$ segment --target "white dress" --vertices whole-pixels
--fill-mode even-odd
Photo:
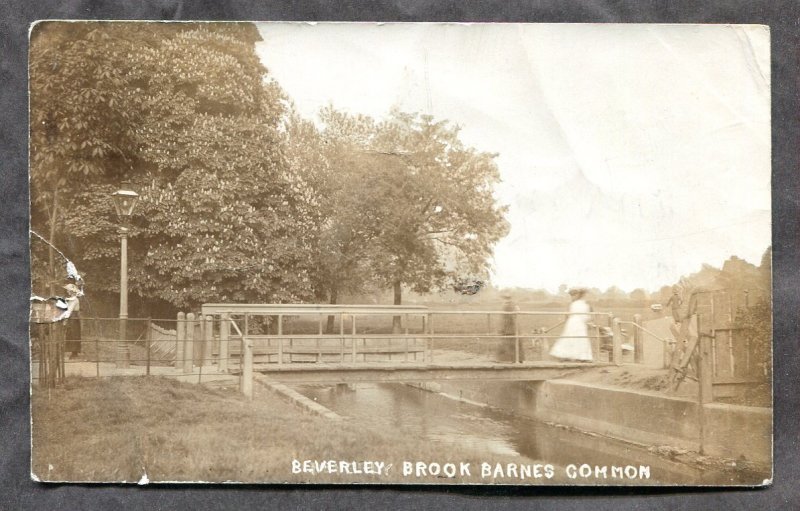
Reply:
[[[561,337],[555,342],[550,351],[550,355],[557,358],[574,360],[589,361],[593,360],[591,341],[588,337],[588,329],[587,324],[591,318],[590,314],[591,310],[587,302],[579,298],[571,303],[569,309],[569,313],[575,313],[568,316]]]

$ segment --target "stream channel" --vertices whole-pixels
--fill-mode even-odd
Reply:
[[[498,409],[461,402],[429,391],[402,384],[363,384],[327,386],[319,385],[298,385],[294,389],[340,415],[375,431],[401,434],[420,439],[419,460],[426,461],[424,445],[429,442],[458,447],[477,456],[491,456],[492,460],[502,459],[518,463],[550,463],[556,467],[556,472],[564,473],[564,466],[585,464],[603,466],[650,465],[650,479],[629,481],[610,479],[604,480],[576,477],[574,484],[614,484],[727,485],[758,484],[767,476],[750,472],[700,467],[666,458],[640,446],[605,437],[580,432],[513,415]]]

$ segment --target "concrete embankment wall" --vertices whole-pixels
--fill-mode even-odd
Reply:
[[[700,409],[698,403],[690,399],[665,396],[651,392],[623,389],[565,380],[537,382],[447,382],[422,384],[421,387],[461,399],[487,404],[524,417],[556,423],[624,440],[651,445],[670,445],[696,451],[700,449]],[[770,409],[714,403],[704,406],[705,432],[704,452],[710,455],[732,458],[743,456],[748,460],[765,463],[771,460],[772,422]]]
[[[772,460],[772,409],[751,407],[715,403],[705,405],[707,450],[710,454],[734,458],[744,455],[747,459],[766,463]]]

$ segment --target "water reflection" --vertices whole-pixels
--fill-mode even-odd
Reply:
[[[570,464],[609,465],[650,465],[652,474],[647,484],[758,484],[765,476],[731,471],[705,470],[655,455],[643,448],[602,437],[578,432],[503,413],[495,409],[467,404],[410,386],[395,384],[359,384],[330,386],[297,386],[298,391],[339,414],[379,431],[391,426],[411,435],[436,443],[458,446],[479,456],[488,454],[506,457],[518,463],[547,462],[562,468]],[[609,479],[611,485],[622,481]],[[583,482],[594,484],[596,480],[590,479]]]

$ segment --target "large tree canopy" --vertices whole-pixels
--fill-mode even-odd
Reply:
[[[51,232],[51,238],[65,247],[82,266],[88,283],[98,290],[116,290],[117,237],[109,194],[127,177],[142,193],[131,226],[131,291],[146,297],[162,299],[176,306],[192,306],[207,300],[291,301],[309,297],[309,252],[303,245],[303,233],[312,227],[305,199],[306,185],[288,169],[282,150],[285,134],[280,130],[285,100],[277,85],[266,80],[266,72],[253,51],[258,32],[252,24],[195,25],[114,23],[64,24],[38,24],[32,37],[31,64],[32,126],[31,157],[33,196],[37,198],[32,212],[33,228]]]
[[[308,121],[295,119],[290,134],[290,154],[297,154],[292,160],[297,171],[312,188],[316,227],[313,240],[314,258],[313,282],[318,299],[336,303],[342,293],[362,291],[372,281],[370,264],[373,258],[377,228],[375,209],[369,203],[375,191],[365,186],[365,179],[371,172],[370,162],[366,155],[376,133],[376,123],[369,117],[347,115],[328,106],[320,112],[321,130]]]
[[[497,206],[492,189],[499,178],[493,155],[476,151],[463,145],[458,136],[458,129],[446,122],[438,122],[429,117],[395,111],[383,122],[326,108],[320,112],[321,129],[318,133],[310,123],[301,123],[297,129],[303,147],[316,149],[303,151],[299,167],[315,170],[309,180],[317,192],[318,218],[314,280],[319,296],[335,301],[339,292],[359,290],[368,283],[395,290],[395,304],[401,304],[403,287],[424,293],[452,283],[465,275],[486,275],[493,246],[507,231],[503,207]]]

